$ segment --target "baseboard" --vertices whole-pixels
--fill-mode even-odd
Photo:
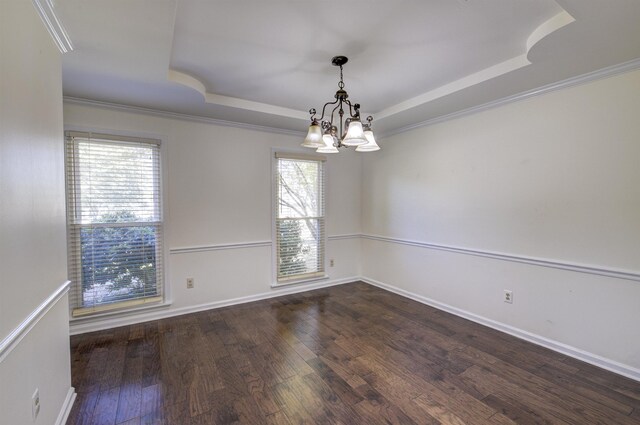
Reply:
[[[74,387],[70,387],[66,397],[54,425],[65,425],[72,408],[74,402],[76,398],[76,393]]]
[[[95,319],[88,318],[83,320],[73,321],[70,324],[70,334],[73,335],[97,331],[156,320],[171,317],[240,304],[263,300],[271,298],[339,285],[356,281],[360,279],[359,276],[339,279],[325,280],[321,282],[286,286],[273,288],[268,292],[242,297],[217,301],[190,306],[171,309],[172,308],[152,311],[136,314],[128,314],[116,315],[105,318]]]
[[[629,366],[551,339],[499,322],[475,314],[437,301],[373,279],[361,276],[360,280],[369,284],[441,310],[497,330],[568,356],[585,362],[640,382],[640,369]]]
[[[152,311],[152,312],[120,317],[111,317],[104,319],[70,324],[70,335],[86,333],[187,314],[268,299],[284,295],[292,294],[339,285],[356,281],[361,281],[399,295],[497,330],[568,356],[602,368],[640,382],[640,369],[635,368],[536,334],[445,304],[429,298],[367,277],[357,276],[314,283],[275,288],[268,292],[242,297],[167,310]]]

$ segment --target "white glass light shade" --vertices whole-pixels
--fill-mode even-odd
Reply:
[[[309,127],[308,133],[302,145],[303,147],[314,148],[324,147],[325,146],[322,140],[322,132],[321,127],[317,124],[311,124]]]
[[[323,146],[318,148],[315,152],[322,153],[339,153],[339,151],[334,145],[334,140],[333,136],[329,134],[325,134],[322,139],[324,143],[323,142]]]
[[[347,133],[345,137],[342,142],[345,146],[357,146],[362,145],[368,142],[364,135],[362,124],[360,121],[351,121],[348,128]]]
[[[367,139],[367,143],[363,145],[357,146],[355,150],[358,152],[371,152],[375,151],[380,150],[380,148],[377,144],[374,137],[373,133],[371,130],[367,130],[365,131],[364,132],[365,138]]]

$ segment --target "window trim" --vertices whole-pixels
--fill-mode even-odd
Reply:
[[[272,236],[272,260],[271,258],[272,271],[271,288],[275,289],[281,287],[299,284],[315,282],[330,279],[327,270],[327,235],[326,226],[327,208],[326,204],[327,200],[327,173],[326,168],[327,157],[319,154],[311,154],[306,150],[300,150],[273,148],[271,150],[271,192],[272,214],[271,218]],[[322,240],[323,251],[323,270],[302,275],[298,275],[290,278],[278,279],[278,258],[277,228],[278,206],[277,200],[278,186],[278,158],[319,161],[322,162],[323,169],[322,180],[324,203],[324,213],[323,218],[325,223],[325,229]]]
[[[98,320],[107,317],[113,317],[124,316],[141,311],[154,310],[160,308],[166,308],[172,306],[172,294],[171,287],[168,283],[168,277],[170,272],[169,255],[166,239],[169,232],[167,190],[167,137],[156,133],[142,132],[136,132],[80,126],[65,126],[63,142],[66,145],[68,136],[90,136],[101,139],[126,142],[149,143],[157,145],[159,157],[158,166],[159,209],[162,220],[152,224],[161,226],[162,232],[160,243],[156,245],[156,250],[161,250],[161,266],[162,280],[160,288],[161,295],[145,298],[128,300],[106,304],[104,309],[99,307],[77,307],[69,303],[70,322]],[[70,251],[69,236],[69,224],[67,220],[67,251]],[[65,170],[65,178],[67,177],[66,166],[66,146],[64,164]],[[65,180],[65,193],[68,197],[69,191]],[[72,283],[70,291],[77,290]],[[70,266],[71,256],[70,253],[68,262]],[[85,309],[94,311],[84,312]],[[70,280],[74,276],[69,276]]]

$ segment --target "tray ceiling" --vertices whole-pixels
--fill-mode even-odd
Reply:
[[[63,56],[63,88],[65,96],[116,103],[282,129],[306,131],[309,107],[319,108],[333,97],[340,71],[330,64],[331,57],[340,54],[350,57],[344,68],[344,80],[352,101],[361,102],[364,113],[375,115],[374,129],[389,133],[408,126],[640,57],[640,3],[635,0],[415,0],[289,1],[227,0],[55,0],[55,7],[76,49]]]

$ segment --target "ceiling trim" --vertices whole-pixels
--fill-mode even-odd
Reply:
[[[73,50],[73,46],[70,39],[63,26],[56,14],[51,0],[32,0],[32,2],[59,51],[64,54]]]
[[[528,58],[531,49],[540,41],[554,32],[576,20],[565,10],[562,11],[547,20],[537,27],[529,36],[524,44],[524,53],[478,71],[386,108],[374,113],[378,120],[395,115],[481,83],[516,70],[531,64]],[[235,97],[226,96],[207,91],[205,84],[197,78],[184,72],[169,68],[167,76],[169,81],[191,88],[202,95],[206,103],[297,119],[306,119],[307,113],[297,110]]]
[[[443,122],[477,113],[512,103],[528,99],[532,97],[584,84],[640,69],[640,59],[635,59],[630,61],[604,68],[534,89],[469,108],[406,126],[381,134],[380,138],[388,137],[415,129]]]
[[[271,114],[296,119],[306,119],[307,113],[292,109],[269,104],[252,101],[244,99],[220,95],[207,91],[205,86],[201,81],[194,77],[185,73],[171,69],[168,70],[168,80],[183,85],[199,92],[207,103],[236,108],[263,113]]]
[[[527,55],[533,47],[540,41],[547,36],[561,28],[575,21],[574,17],[570,15],[567,11],[564,10],[546,21],[535,29],[531,34],[527,40],[526,45]]]
[[[459,118],[527,99],[536,96],[592,82],[597,80],[615,76],[640,69],[640,58],[608,67],[588,73],[500,99],[480,105],[430,119],[382,133],[378,138],[385,138],[419,128]],[[159,110],[155,109],[126,105],[88,99],[64,96],[64,103],[96,107],[113,110],[190,121],[266,132],[305,137],[306,131],[290,130],[267,126],[254,125],[199,116]]]
[[[287,135],[297,136],[302,138],[306,135],[306,131],[300,131],[243,123],[187,114],[179,113],[148,108],[114,103],[74,97],[64,96],[63,101],[68,104],[95,107],[117,111],[142,114],[164,118],[184,120],[189,121],[237,128]]]
[[[375,115],[378,120],[392,116],[427,103],[434,100],[475,85],[531,64],[527,58],[526,53],[522,55],[492,66],[447,84],[392,106],[381,111]]]
[[[375,114],[378,120],[384,118],[389,117],[432,101],[500,76],[532,64],[528,58],[531,49],[541,40],[557,30],[575,21],[575,19],[567,12],[563,10],[537,27],[529,36],[526,43],[526,51],[522,54],[451,82],[427,92],[387,108]]]

